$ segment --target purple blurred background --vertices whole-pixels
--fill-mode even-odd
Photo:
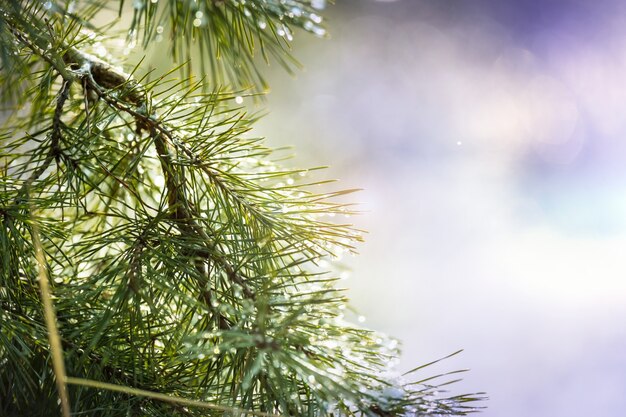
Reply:
[[[370,231],[358,257],[343,260],[353,269],[347,284],[355,308],[366,317],[366,325],[403,340],[401,368],[405,370],[462,348],[466,352],[443,363],[435,370],[472,369],[452,391],[461,392],[484,390],[491,397],[483,417],[621,417],[626,415],[626,81],[626,1],[477,0],[339,0],[325,11],[332,41],[315,40],[300,34],[293,49],[307,69],[295,79],[286,79],[282,70],[270,74],[269,115],[261,121],[256,132],[267,136],[273,146],[295,144],[295,166],[330,164],[329,176],[341,178],[340,187],[366,189],[355,196],[365,214],[349,220]]]

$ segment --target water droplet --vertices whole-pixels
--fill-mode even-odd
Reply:
[[[144,7],[144,1],[142,0],[134,0],[133,3],[133,7],[136,9],[143,9]]]
[[[161,25],[157,26],[156,30],[157,34],[159,34],[163,33],[164,29],[163,26],[159,26]]]
[[[365,316],[361,315],[358,317],[358,321],[361,323],[365,322],[366,319]]]
[[[95,46],[95,51],[97,56],[103,57],[107,55],[107,51],[106,49],[101,43],[97,43]]]
[[[322,17],[314,13],[311,13],[309,16],[310,20],[318,24],[322,22]]]
[[[457,141],[456,145],[457,144],[459,146],[463,145],[462,144],[462,142],[461,141]]]
[[[326,6],[326,0],[311,0],[311,7],[312,7],[319,10],[324,9]]]
[[[193,25],[194,27],[198,27],[202,25],[202,20],[198,18],[197,18],[193,20]]]
[[[239,96],[235,97],[235,102],[238,104],[242,104],[243,102],[243,97]]]
[[[258,22],[258,25],[260,29],[265,29],[267,25],[266,22],[262,21]]]
[[[317,25],[311,21],[306,21],[303,26],[304,29],[308,31],[313,33],[318,36],[323,36],[326,34],[326,30],[324,28]],[[317,17],[318,19],[322,19],[320,17],[316,15],[311,15]]]
[[[317,26],[313,28],[313,33],[318,36],[324,36],[326,33],[326,29],[325,29],[321,27]]]
[[[291,12],[294,16],[299,17],[302,15],[302,10],[298,7],[293,7],[291,10]]]
[[[156,175],[154,178],[154,184],[158,187],[163,187],[165,184],[165,178],[161,175]]]

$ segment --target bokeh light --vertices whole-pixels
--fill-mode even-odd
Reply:
[[[270,75],[269,115],[260,122],[259,129],[274,145],[295,144],[295,165],[331,164],[330,173],[345,188],[361,187],[365,190],[356,196],[364,215],[349,219],[370,232],[359,256],[347,260],[352,270],[348,285],[353,303],[368,325],[403,340],[402,370],[464,348],[464,354],[443,363],[439,369],[473,368],[453,391],[487,390],[490,398],[484,417],[619,417],[626,408],[626,332],[622,324],[626,318],[626,52],[626,3],[621,1],[413,0],[384,1],[344,0],[326,10],[331,41],[325,42],[297,35],[294,50],[307,69],[291,81],[278,71]]]

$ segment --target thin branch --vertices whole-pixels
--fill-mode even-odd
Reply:
[[[75,78],[67,69],[62,63],[63,62],[58,62],[50,57],[48,54],[37,45],[30,40],[26,34],[16,28],[15,27],[15,23],[12,19],[9,23],[10,23],[10,29],[13,34],[16,38],[19,41],[27,47],[38,56],[48,63],[56,70],[60,73],[64,80],[71,81]]]
[[[224,406],[203,401],[193,400],[176,396],[124,386],[86,379],[71,377],[66,377],[65,380],[68,384],[81,386],[123,393],[125,394],[150,398],[170,403],[194,407],[216,410],[231,413],[234,415],[238,414],[247,415],[253,415],[261,417],[281,417],[281,415],[272,413],[244,409],[240,408]]]
[[[18,191],[15,201],[18,202],[27,194],[31,186],[49,167],[52,162],[58,157],[61,152],[60,145],[60,141],[62,137],[61,131],[62,125],[61,117],[63,113],[63,107],[69,96],[69,93],[71,82],[70,80],[64,80],[61,90],[58,96],[52,123],[52,130],[50,134],[51,143],[50,144],[50,148],[43,162],[38,168],[34,170]]]
[[[40,289],[51,353],[53,370],[55,375],[56,383],[63,417],[70,417],[71,412],[70,408],[66,382],[66,373],[61,342],[61,338],[58,331],[55,312],[50,291],[45,257],[36,225],[32,226],[32,236],[38,268],[38,278]]]
[[[132,116],[141,123],[141,127],[148,129],[153,139],[164,171],[168,193],[168,204],[171,210],[174,210],[174,219],[181,221],[177,224],[183,234],[189,234],[191,231],[208,243],[212,240],[205,230],[195,220],[191,207],[184,193],[184,179],[178,177],[171,159],[171,152],[172,142],[177,142],[174,134],[161,123],[154,119],[113,97],[103,89],[94,73],[88,72],[83,75],[87,78],[89,87],[97,93],[109,105]],[[229,279],[241,286],[246,297],[255,298],[254,293],[246,282],[247,277],[233,268],[222,255],[216,254],[209,250],[209,256],[224,269]],[[141,87],[135,84],[139,92],[127,95],[128,100],[135,106],[142,108],[148,108],[144,102],[145,94]],[[108,75],[103,78],[107,84],[118,79],[117,75]],[[98,64],[98,75],[107,74],[101,60]],[[75,54],[82,59],[89,59],[87,54]],[[214,173],[204,166],[204,171],[215,177]]]

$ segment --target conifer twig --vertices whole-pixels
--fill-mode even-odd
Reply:
[[[188,234],[191,230],[206,242],[210,242],[211,238],[202,227],[197,224],[195,217],[190,211],[190,205],[183,193],[183,179],[178,178],[174,171],[174,166],[171,160],[170,144],[176,140],[175,135],[165,126],[153,118],[129,106],[118,99],[110,96],[100,85],[100,77],[113,88],[114,82],[121,81],[114,87],[119,87],[129,80],[129,78],[119,78],[119,73],[111,67],[110,74],[106,69],[106,65],[100,60],[96,60],[98,72],[87,71],[84,75],[88,80],[87,84],[93,90],[111,106],[132,116],[138,121],[139,127],[147,128],[153,138],[159,159],[162,164],[168,190],[168,202],[171,210],[174,210],[176,219],[183,223],[176,223],[183,233]],[[246,277],[239,273],[220,255],[213,253],[209,250],[208,252],[215,262],[223,268],[230,280],[241,286],[245,296],[254,300],[255,294],[246,282]],[[133,83],[134,87],[128,98],[134,106],[141,108],[147,108],[143,89],[140,85]],[[215,174],[203,164],[202,169],[215,182]],[[73,50],[76,57],[84,60],[91,58],[87,55]],[[225,185],[220,182],[216,183],[223,189]],[[88,64],[86,68],[91,68]],[[187,153],[187,149],[182,149]]]
[[[93,91],[110,106],[132,116],[137,122],[137,130],[147,129],[152,137],[163,172],[169,208],[178,228],[183,235],[197,236],[206,244],[213,241],[204,228],[199,225],[196,220],[197,216],[185,193],[185,179],[176,169],[172,159],[173,143],[179,143],[172,132],[161,123],[138,109],[149,109],[145,89],[120,70],[97,58],[72,48],[70,48],[64,57],[66,63],[80,66],[77,72],[82,77],[84,85]],[[214,251],[218,243],[213,243],[213,248],[207,247],[203,250],[195,250],[196,254],[205,258],[207,263],[206,268],[210,267],[209,260],[213,261],[223,269],[228,279],[241,287],[244,295],[249,299],[255,299],[256,295],[247,282],[247,277],[233,267],[224,256]],[[213,307],[209,279],[199,279],[200,296],[206,307],[216,315],[219,329],[225,329],[231,326],[231,322]],[[104,88],[111,89],[118,88],[130,84],[124,99],[132,103],[132,107],[123,102],[121,98],[111,96]],[[222,190],[226,187],[209,168],[203,165],[202,169]],[[205,275],[205,266],[197,262],[196,269],[200,277]],[[136,280],[131,280],[131,285],[136,286]],[[183,149],[189,155],[190,151]]]

